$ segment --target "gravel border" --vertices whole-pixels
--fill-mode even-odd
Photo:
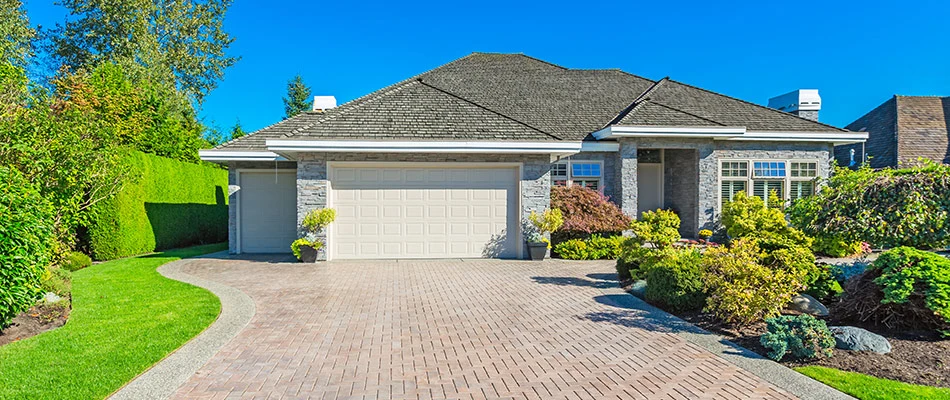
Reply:
[[[656,307],[651,305],[619,288],[607,288],[603,291],[608,294],[607,299],[615,307],[640,311],[642,318],[650,320],[651,329],[672,333],[695,345],[700,347],[778,387],[804,400],[823,400],[848,399],[853,400],[855,398],[773,361],[763,357],[720,336],[702,329]]]
[[[226,344],[248,324],[256,311],[255,303],[249,296],[238,290],[225,285],[193,276],[182,272],[185,266],[211,258],[219,259],[227,256],[227,251],[176,261],[160,266],[157,271],[167,278],[191,284],[209,290],[219,298],[221,303],[221,312],[218,317],[207,329],[111,395],[109,399],[151,399],[168,398]]]

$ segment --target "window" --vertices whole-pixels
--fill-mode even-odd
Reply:
[[[791,201],[814,194],[816,189],[816,180],[819,175],[819,161],[753,160],[725,160],[720,162],[720,204],[731,201],[737,192],[744,191],[753,196],[760,197],[767,205],[770,192],[775,192],[782,200]]]
[[[583,161],[565,161],[558,163],[552,165],[551,172],[552,185],[557,186],[566,186],[579,185],[594,190],[600,190],[602,186],[601,181],[603,174],[601,162]]]

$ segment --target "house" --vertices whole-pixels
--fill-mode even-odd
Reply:
[[[920,157],[950,165],[950,97],[914,96],[904,96],[896,95],[879,106],[848,125],[846,129],[862,132],[867,132],[869,136],[866,143],[860,143],[837,146],[835,150],[835,158],[839,166],[857,167],[866,159],[872,168],[895,167],[899,165],[915,165]]]
[[[526,257],[522,222],[532,212],[549,208],[551,185],[581,185],[604,192],[629,215],[663,207],[680,214],[684,236],[694,236],[700,228],[714,228],[721,205],[739,191],[748,190],[761,197],[773,189],[787,199],[812,193],[815,178],[829,174],[833,145],[862,142],[865,136],[664,78],[655,81],[617,70],[573,70],[519,54],[475,53],[336,107],[298,115],[199,154],[203,160],[226,164],[230,172],[230,251],[234,253],[287,252],[305,212],[318,207],[335,207],[339,216],[327,231],[329,244],[325,256],[330,259],[395,258]]]

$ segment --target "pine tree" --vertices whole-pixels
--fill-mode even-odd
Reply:
[[[309,110],[311,105],[311,90],[303,81],[301,75],[296,75],[292,80],[288,81],[287,88],[287,95],[283,99],[285,110],[285,118],[290,118],[302,112]]]
[[[230,140],[233,140],[244,136],[247,134],[243,128],[239,120],[238,120],[234,126],[232,128],[230,132]]]

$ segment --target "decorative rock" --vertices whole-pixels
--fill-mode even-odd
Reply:
[[[637,297],[643,299],[645,295],[647,284],[646,280],[640,280],[635,281],[629,288],[628,292]]]
[[[888,340],[884,337],[861,328],[849,326],[834,326],[829,328],[835,339],[837,348],[845,350],[862,351],[871,351],[881,354],[886,354],[892,351],[891,345]]]
[[[795,313],[803,314],[807,314],[815,316],[829,316],[829,309],[813,297],[807,294],[800,294],[793,297],[791,302],[787,307],[787,309]]]
[[[47,303],[55,303],[62,300],[62,298],[56,294],[52,292],[47,292],[42,300]]]

